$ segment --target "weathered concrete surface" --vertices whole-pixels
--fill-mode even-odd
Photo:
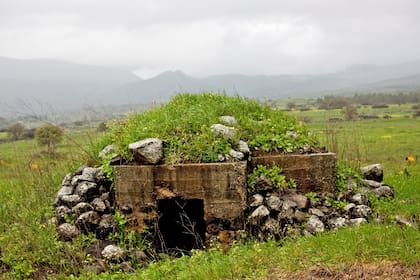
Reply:
[[[251,170],[255,167],[260,164],[264,165],[268,167],[274,164],[282,168],[286,177],[289,179],[294,179],[297,184],[297,190],[304,193],[309,192],[334,192],[336,187],[336,155],[333,153],[317,153],[315,154],[289,154],[267,155],[253,157],[250,165]]]
[[[334,153],[321,153],[319,154],[291,155],[283,154],[256,156],[252,158],[252,162],[212,163],[165,165],[147,165],[115,166],[115,181],[116,199],[120,209],[128,209],[125,214],[131,228],[141,231],[147,222],[156,223],[158,200],[178,197],[185,200],[192,199],[203,199],[204,211],[204,218],[207,223],[217,219],[242,220],[246,206],[247,192],[247,172],[259,164],[269,166],[276,164],[282,168],[287,178],[296,180],[297,190],[304,193],[308,192],[331,193],[335,192],[336,164],[336,158]]]
[[[144,221],[156,218],[157,212],[157,198],[163,199],[162,194],[168,193],[168,199],[173,197],[174,194],[184,199],[202,199],[204,206],[204,219],[207,221],[214,219],[237,219],[242,217],[246,204],[246,173],[247,167],[246,162],[237,162],[233,163],[184,164],[175,165],[137,166],[115,166],[115,179],[116,199],[120,208],[124,208],[132,209],[132,213],[128,213],[128,219],[136,219],[131,225],[132,228],[139,230],[143,229]]]

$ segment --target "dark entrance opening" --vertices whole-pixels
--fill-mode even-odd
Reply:
[[[184,253],[194,249],[204,248],[205,235],[206,225],[204,219],[204,207],[203,200],[199,199],[191,199],[185,200],[176,196],[176,198],[158,200],[158,235],[157,246],[162,252],[179,253]]]

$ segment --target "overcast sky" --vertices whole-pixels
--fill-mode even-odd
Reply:
[[[258,74],[269,74],[324,73],[344,68],[348,65],[369,63],[388,64],[420,59],[420,1],[416,0],[266,0],[205,0],[16,0],[0,0],[0,56],[19,58],[48,58],[80,63],[122,67],[135,70],[142,76],[148,77],[162,71],[178,69],[195,76],[229,73]]]

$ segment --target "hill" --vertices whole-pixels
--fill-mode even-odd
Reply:
[[[112,100],[103,100],[104,93],[110,91],[122,85],[142,80],[129,71],[104,67],[68,63],[59,61],[39,59],[27,60],[4,58],[0,57],[0,86],[1,100],[0,105],[1,115],[15,115],[20,113],[27,114],[36,112],[37,114],[50,113],[79,109],[85,105],[104,105],[111,104]]]
[[[58,112],[79,110],[86,107],[114,106],[140,104],[146,105],[156,102],[166,102],[177,92],[199,92],[208,91],[225,92],[229,94],[239,94],[245,97],[268,98],[303,97],[311,97],[329,94],[361,93],[376,91],[394,92],[416,90],[420,89],[420,61],[391,65],[355,65],[337,73],[314,75],[252,75],[232,74],[216,75],[200,78],[191,77],[180,71],[170,71],[164,72],[150,79],[143,80],[129,71],[113,68],[75,64],[50,60],[24,60],[5,58],[0,58],[0,91],[2,98],[0,102],[0,116],[13,116],[21,114],[49,114]]]

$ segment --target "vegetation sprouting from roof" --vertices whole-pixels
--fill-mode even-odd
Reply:
[[[317,142],[300,122],[288,115],[278,110],[272,109],[253,100],[243,98],[239,96],[229,96],[225,94],[207,93],[200,94],[179,94],[175,96],[166,104],[153,108],[148,111],[128,117],[123,121],[115,121],[109,124],[110,130],[108,134],[104,136],[100,144],[102,148],[109,144],[115,144],[121,154],[129,158],[128,145],[130,143],[148,138],[159,138],[165,142],[164,155],[166,163],[195,162],[218,162],[220,154],[228,154],[231,149],[236,149],[240,139],[247,142],[251,151],[260,150],[266,152],[276,151],[288,153],[304,147],[305,145],[314,146]],[[226,139],[222,135],[213,133],[211,126],[218,123],[233,127],[235,132],[231,139]],[[233,116],[237,122],[233,124],[222,123],[220,116]]]

